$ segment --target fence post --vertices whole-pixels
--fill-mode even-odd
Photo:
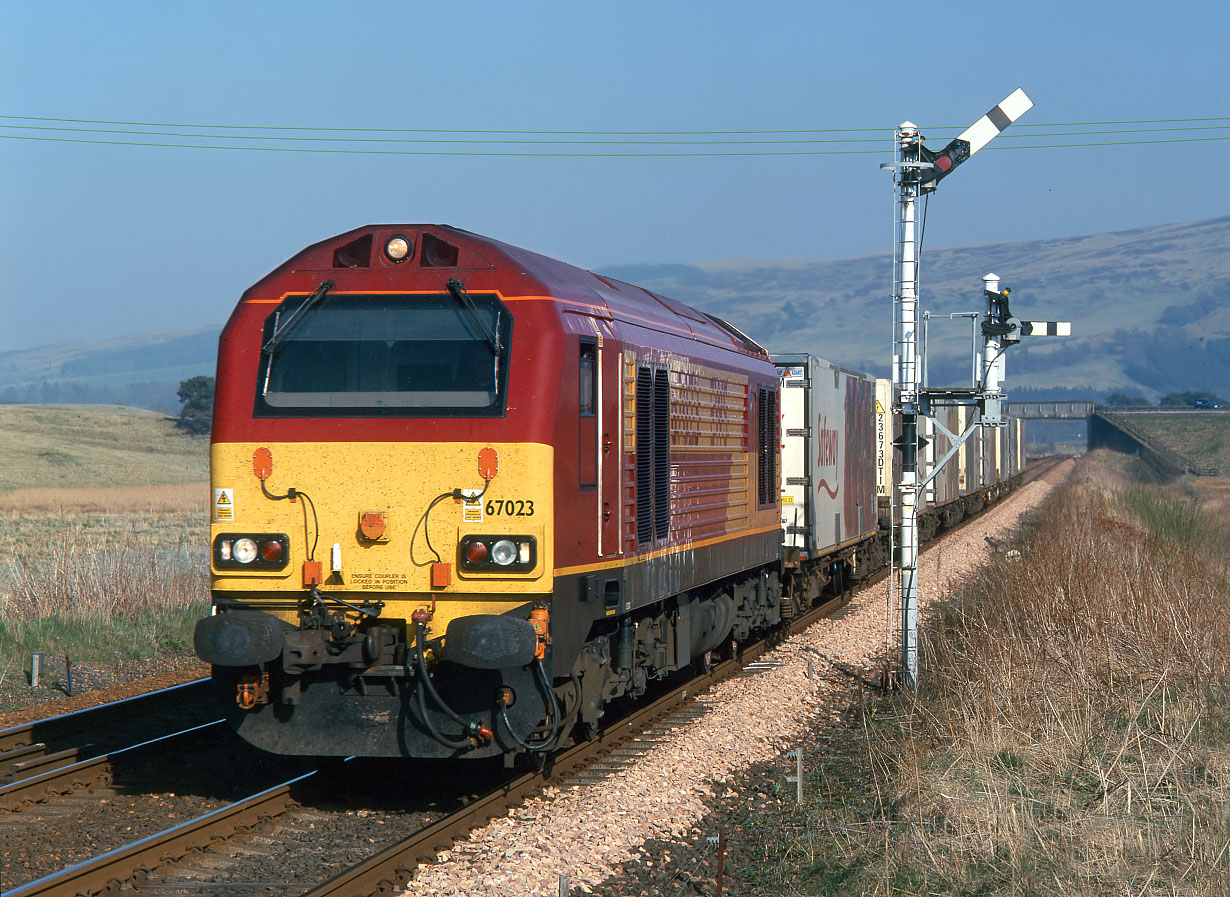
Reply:
[[[793,757],[796,761],[796,776],[786,776],[786,781],[796,783],[796,802],[800,804],[803,802],[803,750],[801,746],[800,747],[787,753],[786,757]]]

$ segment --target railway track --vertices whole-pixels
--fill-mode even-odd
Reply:
[[[429,859],[473,828],[503,814],[548,783],[557,784],[584,769],[590,771],[573,780],[582,788],[588,779],[604,777],[603,761],[611,768],[628,761],[612,755],[688,702],[693,695],[714,682],[735,675],[784,638],[803,629],[842,606],[841,600],[833,600],[793,621],[786,629],[715,666],[711,672],[676,688],[602,732],[593,740],[557,754],[544,769],[501,781],[454,812],[446,813],[305,892],[308,897],[337,897],[395,892],[403,887],[418,864]],[[244,854],[243,839],[271,842],[268,833],[297,806],[295,792],[321,783],[326,776],[319,771],[302,774],[246,799],[10,891],[13,896],[92,894],[122,890],[170,895],[217,894],[220,882],[201,883],[193,878],[208,878],[208,853]],[[304,884],[249,875],[246,881],[227,882],[225,893],[302,894]],[[1043,476],[1064,459],[1054,457],[1029,469],[1024,482]],[[193,868],[203,862],[206,872]]]
[[[715,664],[709,672],[676,687],[600,732],[593,741],[583,742],[550,758],[544,768],[503,780],[454,811],[443,814],[417,831],[306,891],[306,897],[393,893],[405,884],[415,867],[475,828],[504,813],[549,783],[557,783],[609,754],[669,716],[707,686],[737,673],[791,633],[802,629],[841,606],[837,598],[792,622],[788,630],[744,649],[739,655]],[[120,892],[172,894],[218,894],[218,884],[194,882],[194,866],[210,848],[258,834],[300,804],[295,795],[313,786],[325,787],[321,770],[313,770],[221,808],[6,892],[11,897],[63,897]],[[233,883],[236,895],[250,889],[262,893],[304,893],[304,884],[254,879],[246,881]],[[188,877],[178,879],[170,866],[184,859]]]
[[[16,809],[25,804],[72,789],[102,782],[106,774],[108,754],[221,719],[209,700],[209,680],[203,679],[129,698],[0,730],[0,809]],[[43,791],[33,779],[44,783]],[[71,775],[62,771],[72,768]]]

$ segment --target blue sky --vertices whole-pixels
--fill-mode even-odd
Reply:
[[[839,258],[888,250],[892,239],[892,184],[878,163],[890,160],[891,128],[907,118],[921,124],[937,149],[1019,85],[1037,104],[1020,124],[1126,121],[1230,116],[1223,45],[1230,14],[1222,3],[1119,4],[1101,13],[1074,3],[822,4],[813,2],[564,4],[560,3],[87,3],[32,4],[0,2],[0,116],[282,127],[645,131],[869,129],[871,154],[652,158],[548,158],[271,152],[105,145],[8,138],[18,135],[149,142],[156,138],[13,129],[47,122],[0,118],[0,203],[0,257],[5,275],[0,350],[221,323],[244,288],[308,243],[368,222],[450,223],[596,269],[628,263],[787,257]],[[1142,129],[1141,133],[1036,139],[1038,143],[1107,141],[1118,145],[1009,151],[1007,134],[944,182],[930,207],[927,236],[930,246],[1088,234],[1227,214],[1229,141],[1122,145],[1121,140],[1230,135],[1230,130],[1167,132],[1157,123],[1083,129]],[[427,149],[582,151],[570,146],[429,145]],[[201,139],[158,137],[163,142],[202,143]],[[608,148],[641,153],[644,143]]]

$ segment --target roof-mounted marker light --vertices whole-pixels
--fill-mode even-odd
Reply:
[[[413,246],[409,238],[399,234],[389,238],[385,245],[385,253],[387,258],[395,263],[399,263],[408,259],[412,253]]]

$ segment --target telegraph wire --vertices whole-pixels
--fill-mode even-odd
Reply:
[[[664,158],[883,155],[894,128],[838,128],[687,131],[623,131],[366,128],[179,124],[0,115],[0,139],[78,144],[291,153],[300,152],[357,155],[459,157],[580,158]],[[1230,140],[1230,128],[1230,117],[1205,117],[1022,124],[993,149],[1013,150],[1199,143]],[[1129,139],[1092,140],[1087,138],[1116,136]]]
[[[803,150],[722,150],[709,152],[691,151],[620,151],[598,150],[591,152],[562,151],[558,152],[533,151],[380,149],[285,146],[266,146],[129,141],[9,134],[0,134],[0,139],[98,145],[264,152],[402,156],[567,158],[669,158],[730,157],[804,157],[846,155],[885,155],[885,149]],[[1003,145],[987,148],[993,150],[1047,149],[1193,143],[1230,140],[1228,135],[1211,137],[1176,137],[1151,140],[1130,140],[1022,145]]]
[[[799,145],[830,144],[883,144],[883,136],[876,138],[800,138],[693,140],[627,139],[578,140],[574,139],[544,139],[521,136],[510,138],[437,137],[423,138],[308,136],[297,135],[272,137],[268,135],[191,133],[176,131],[86,128],[58,126],[0,124],[0,129],[26,131],[46,131],[67,133],[98,134],[246,141],[259,140],[361,144],[382,143],[433,145],[526,145],[581,146],[630,145],[642,146]],[[1087,131],[1059,131],[1008,135],[1004,138],[1030,139],[1050,137],[1094,136],[1112,134],[1149,134],[1200,131],[1230,131],[1230,125],[1205,125],[1167,128],[1104,129]]]
[[[544,130],[522,129],[482,129],[331,127],[215,124],[209,125],[174,122],[145,122],[8,115],[0,114],[0,120],[47,122],[59,124],[93,124],[147,128],[189,128],[201,130],[294,131],[310,131],[332,133],[482,134],[586,136],[702,136],[855,133],[883,134],[893,128],[871,127],[715,130]],[[1019,128],[1066,127],[1110,125],[1163,124],[1205,122],[1230,122],[1230,117],[1189,117],[1179,118],[1062,122],[1016,123]],[[946,131],[962,131],[960,126],[929,126],[921,130]]]

